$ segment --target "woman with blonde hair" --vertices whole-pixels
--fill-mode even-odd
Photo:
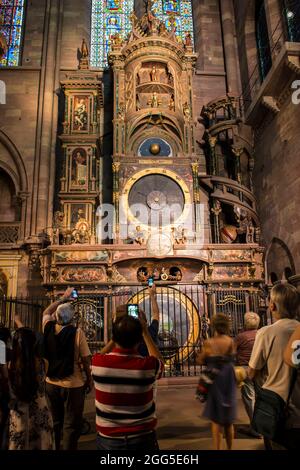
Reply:
[[[223,429],[228,450],[231,450],[234,437],[234,428],[233,424],[236,416],[236,382],[234,368],[233,364],[234,360],[235,347],[232,339],[229,335],[230,329],[230,320],[225,314],[218,314],[213,317],[211,325],[214,333],[213,337],[205,341],[201,352],[197,358],[197,363],[218,371],[212,384],[210,387],[206,404],[203,415],[211,421],[213,444],[214,450],[221,450],[222,445]]]

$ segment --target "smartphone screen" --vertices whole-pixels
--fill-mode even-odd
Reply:
[[[148,286],[151,287],[153,286],[154,282],[154,281],[153,277],[149,277],[151,278],[148,278]]]
[[[78,291],[75,289],[73,289],[72,296],[73,299],[77,299],[78,297]]]
[[[138,318],[139,308],[138,304],[128,304],[127,307],[127,313],[128,315],[133,317],[134,318]]]

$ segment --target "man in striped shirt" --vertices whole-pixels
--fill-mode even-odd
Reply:
[[[96,412],[97,450],[137,450],[141,452],[152,452],[158,450],[158,445],[155,430],[157,422],[155,411],[155,404],[153,396],[153,388],[156,380],[161,377],[163,370],[163,360],[157,347],[149,334],[146,318],[144,312],[139,311],[139,320],[127,315],[117,319],[113,324],[112,339],[100,352],[93,357],[92,364],[92,371],[96,392]],[[143,338],[150,356],[146,357],[139,356],[138,347]]]

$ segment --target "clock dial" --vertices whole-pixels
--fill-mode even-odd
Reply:
[[[180,186],[171,178],[167,176],[159,174],[150,174],[139,179],[132,187],[129,193],[128,200],[129,208],[137,204],[141,204],[146,212],[149,219],[140,221],[143,223],[150,223],[155,226],[164,226],[174,222],[183,213],[185,200],[183,192]],[[176,206],[175,212],[170,214],[167,209],[172,206]],[[136,218],[140,218],[137,214]]]
[[[148,241],[147,246],[148,255],[153,256],[165,256],[171,254],[173,248],[171,238],[167,235],[159,233],[158,233],[151,235]]]

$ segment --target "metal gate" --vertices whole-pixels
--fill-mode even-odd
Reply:
[[[200,285],[191,285],[176,284],[157,286],[157,298],[160,314],[160,322],[158,340],[158,346],[165,360],[165,376],[193,376],[199,374],[199,368],[196,364],[196,357],[209,333],[208,319],[217,313],[223,313],[229,316],[231,320],[231,335],[236,336],[243,328],[243,316],[246,311],[256,311],[261,317],[261,326],[271,322],[270,318],[267,318],[265,301],[258,290],[211,288]],[[81,295],[74,303],[76,314],[76,324],[84,330],[92,353],[98,352],[111,336],[112,318],[117,306],[122,304],[137,303],[145,313],[150,324],[152,313],[148,289],[140,285],[118,285],[94,295]],[[1,298],[0,303],[0,322],[13,329],[13,318],[16,312],[20,315],[24,324],[41,332],[42,312],[50,302],[49,298],[37,299],[23,299]]]

